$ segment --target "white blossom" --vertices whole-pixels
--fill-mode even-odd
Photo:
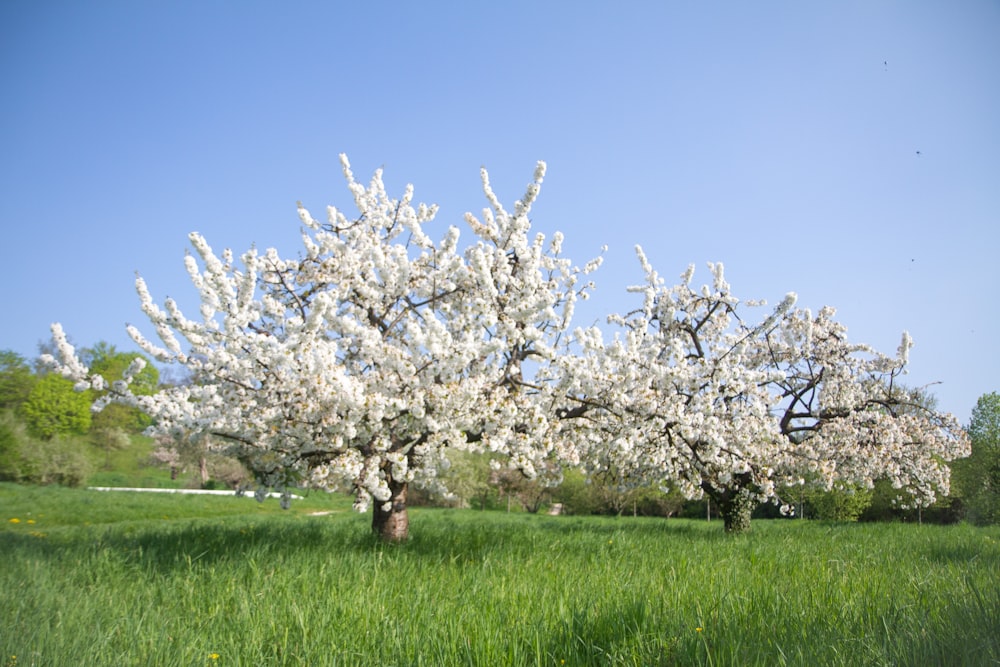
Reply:
[[[192,319],[174,298],[156,302],[142,277],[135,279],[140,306],[160,342],[155,344],[133,325],[127,330],[142,350],[160,362],[185,365],[192,378],[191,386],[163,388],[153,396],[134,396],[128,384],[138,364],[114,385],[110,400],[140,406],[154,418],[153,434],[208,433],[255,472],[262,489],[311,484],[324,488],[353,487],[358,510],[375,501],[383,508],[406,483],[441,485],[435,473],[450,446],[509,454],[513,465],[530,474],[557,449],[573,459],[573,453],[552,438],[558,419],[540,406],[552,402],[549,369],[564,347],[575,300],[586,296],[591,284],[581,285],[579,276],[600,264],[592,261],[582,271],[560,256],[564,236],[532,234],[528,216],[540,190],[546,166],[539,162],[522,198],[508,211],[493,191],[485,169],[481,175],[488,208],[481,218],[465,215],[473,235],[462,248],[458,226],[431,227],[439,208],[415,203],[412,185],[397,199],[388,194],[378,169],[366,186],[358,182],[345,155],[340,164],[357,214],[328,206],[326,222],[317,221],[300,202],[296,208],[303,247],[297,259],[280,256],[275,249],[216,252],[202,235],[192,231],[184,266],[199,297],[198,316]],[[58,327],[54,327],[63,372],[83,383],[91,381]]]
[[[833,308],[822,308],[817,315],[794,308],[796,297],[792,292],[758,324],[746,312],[747,305],[732,295],[720,264],[709,264],[714,279],[712,286],[692,287],[693,268],[689,268],[678,285],[666,287],[639,247],[639,262],[646,276],[645,284],[629,289],[643,297],[639,309],[608,318],[620,331],[607,343],[598,329],[576,331],[574,338],[582,353],[561,358],[561,389],[569,399],[565,412],[586,415],[572,426],[581,458],[592,471],[612,471],[631,482],[678,489],[691,499],[707,492],[722,498],[748,493],[755,502],[777,500],[783,486],[811,480],[828,489],[837,481],[871,486],[875,478],[886,477],[908,490],[916,503],[926,504],[948,489],[948,461],[968,454],[968,441],[953,417],[924,409],[912,414],[893,407],[901,403],[892,381],[903,372],[911,339],[905,334],[896,360],[877,353],[868,346],[848,343],[845,328],[833,319]]]
[[[870,484],[886,476],[920,505],[948,489],[948,461],[968,453],[968,443],[953,416],[926,410],[902,411],[896,379],[904,372],[912,342],[906,334],[894,359],[849,341],[832,308],[797,310],[794,292],[764,316],[753,315],[764,301],[741,301],[732,292],[721,263],[710,264],[711,284],[694,286],[694,265],[668,286],[638,245],[635,249],[645,280],[627,290],[638,302],[633,310],[609,315],[607,328],[571,329],[576,300],[587,298],[594,285],[583,277],[600,267],[600,255],[579,267],[562,255],[563,234],[531,234],[530,216],[547,169],[540,161],[523,196],[508,210],[493,190],[485,169],[480,173],[487,206],[479,216],[466,213],[467,241],[456,226],[434,227],[438,207],[415,203],[412,185],[398,199],[388,195],[379,169],[365,186],[356,180],[345,155],[340,160],[356,213],[329,205],[324,223],[296,204],[303,248],[294,259],[271,249],[216,253],[200,234],[192,232],[184,266],[198,295],[197,317],[191,319],[173,298],[157,303],[141,276],[134,285],[157,342],[130,325],[127,333],[155,361],[185,366],[193,383],[162,388],[152,396],[136,396],[129,385],[142,366],[136,361],[94,407],[116,402],[138,407],[153,417],[152,435],[208,435],[255,472],[262,491],[280,489],[284,505],[295,485],[353,489],[358,510],[393,511],[407,484],[423,484],[444,491],[437,473],[449,448],[498,453],[529,477],[549,475],[556,463],[614,472],[630,483],[676,488],[692,499],[707,493],[755,502],[776,500],[786,484]],[[81,389],[106,387],[80,362],[59,325],[52,326],[58,357],[44,358]]]

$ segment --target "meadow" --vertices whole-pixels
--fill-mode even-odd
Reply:
[[[846,665],[1000,665],[1000,528],[898,524],[834,524],[797,520],[756,521],[750,535],[726,536],[720,522],[626,517],[571,517],[439,509],[411,509],[411,540],[401,546],[378,543],[369,533],[370,516],[353,514],[345,497],[313,494],[282,511],[274,500],[259,504],[248,498],[114,493],[0,483],[0,666],[87,665]]]

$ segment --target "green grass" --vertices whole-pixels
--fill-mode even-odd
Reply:
[[[725,536],[719,522],[626,518],[582,518],[432,509],[411,511],[412,540],[401,546],[379,544],[368,535],[370,518],[348,512],[346,498],[313,495],[282,513],[274,500],[260,505],[249,499],[105,493],[0,484],[0,665],[258,665],[1000,665],[1000,530],[903,524],[836,525],[797,521],[758,521],[749,536]]]

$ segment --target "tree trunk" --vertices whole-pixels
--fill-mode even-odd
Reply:
[[[725,532],[731,534],[737,534],[749,532],[751,525],[751,514],[754,508],[754,501],[745,492],[728,490],[717,499],[718,511],[723,519]]]
[[[722,490],[718,489],[706,482],[701,485],[709,501],[714,500],[716,504],[716,513],[723,519],[725,532],[731,534],[738,534],[748,532],[751,526],[751,515],[756,503],[751,493],[742,486],[750,481],[748,474],[734,478],[734,484]]]
[[[391,494],[389,501],[390,505],[388,510],[383,509],[383,503],[373,499],[373,510],[372,531],[382,540],[388,542],[402,542],[408,539],[408,531],[409,521],[406,503],[407,483],[390,481],[389,486]]]

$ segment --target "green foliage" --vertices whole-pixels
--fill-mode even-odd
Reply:
[[[21,443],[26,439],[24,423],[16,418],[11,410],[1,410],[0,415],[0,481],[18,481],[20,477],[20,455]]]
[[[55,484],[72,487],[83,485],[95,468],[86,453],[86,440],[77,436],[57,436],[52,438],[31,441],[28,447],[22,447],[21,460],[20,481],[44,485]]]
[[[101,434],[93,432],[86,436],[58,436],[49,440],[40,439],[29,432],[23,419],[10,410],[0,411],[0,480],[45,484],[152,487],[183,486],[188,480],[171,481],[168,473],[148,466],[153,441],[143,436],[124,436],[121,432],[112,434],[116,441],[99,445],[93,440]],[[98,468],[104,469],[101,473],[95,472]]]
[[[27,399],[20,408],[31,433],[44,439],[49,439],[57,435],[76,434],[85,434],[91,425],[91,408],[92,397],[89,392],[76,392],[72,381],[55,374],[50,374],[42,377],[36,382]]]
[[[956,493],[962,498],[968,520],[980,525],[1000,523],[1000,394],[992,392],[980,397],[973,411],[968,430],[972,451],[970,457],[953,463],[953,482]]]
[[[455,504],[459,507],[474,507],[480,509],[497,506],[499,493],[489,484],[491,471],[489,456],[457,450],[448,451],[450,467],[442,473],[444,483],[456,500]]]
[[[880,479],[875,482],[874,488],[871,493],[871,502],[863,511],[859,519],[865,522],[907,522],[945,524],[956,523],[962,519],[961,501],[954,496],[939,497],[933,505],[923,508],[902,508],[913,499],[908,494],[892,487],[888,480]]]
[[[134,352],[119,352],[114,345],[101,341],[92,347],[81,351],[81,360],[90,367],[91,372],[99,374],[107,381],[111,382],[121,379],[124,372],[136,358],[142,358],[146,360],[146,366],[133,377],[131,384],[132,392],[138,395],[152,395],[156,390],[159,383],[159,371],[151,361],[142,354]]]
[[[553,502],[561,503],[564,514],[573,515],[585,515],[606,513],[604,504],[593,486],[584,474],[580,470],[571,469],[564,471],[562,483],[553,492]]]
[[[587,477],[579,470],[567,470],[564,474],[563,481],[552,493],[552,501],[562,504],[564,513],[576,515],[596,514],[671,517],[679,514],[687,502],[678,491],[665,492],[655,487],[623,487],[610,477],[606,476]]]
[[[23,422],[17,420],[10,411],[4,411],[0,416],[0,480],[40,484],[59,484],[69,486],[78,486],[84,483],[93,470],[93,466],[86,452],[86,440],[78,436],[60,436],[44,439],[37,438],[28,433]]]
[[[967,526],[831,525],[805,521],[759,521],[752,534],[728,540],[710,523],[624,517],[558,517],[452,510],[414,510],[422,529],[405,545],[386,546],[371,538],[367,518],[347,511],[348,498],[313,495],[282,513],[273,501],[152,494],[107,494],[59,488],[39,489],[0,484],[0,606],[6,613],[0,656],[18,655],[18,664],[243,665],[831,665],[986,665],[1000,662],[1000,593],[994,583],[1000,563],[1000,529]]]
[[[99,412],[92,414],[92,429],[102,431],[124,431],[130,433],[139,433],[146,429],[151,423],[149,416],[135,408],[115,403],[106,406]]]
[[[120,380],[124,372],[135,359],[140,357],[146,360],[146,366],[134,376],[131,385],[132,391],[138,395],[151,395],[156,391],[159,381],[159,372],[149,359],[138,353],[128,353],[118,352],[114,345],[101,341],[92,347],[81,351],[81,359],[88,365],[92,372],[100,375],[109,383]],[[132,433],[139,433],[151,424],[150,418],[137,409],[119,404],[111,404],[93,416],[93,429],[108,432],[122,430]]]
[[[34,385],[36,378],[29,364],[21,355],[9,350],[0,350],[0,409],[16,408],[26,401]]]
[[[875,482],[871,502],[859,518],[863,521],[894,521],[915,520],[915,514],[910,510],[904,510],[901,506],[907,499],[899,489],[895,489],[887,479],[880,479]]]
[[[822,489],[812,488],[803,489],[799,496],[800,511],[804,511],[807,518],[821,520],[850,522],[857,521],[872,503],[873,495],[873,490],[854,485],[850,485],[843,488],[826,491]]]
[[[131,441],[127,432],[121,428],[111,427],[104,427],[100,428],[92,428],[90,435],[90,442],[105,454],[104,458],[103,467],[106,471],[113,469],[112,460],[111,456],[114,452],[125,450],[131,445]]]

